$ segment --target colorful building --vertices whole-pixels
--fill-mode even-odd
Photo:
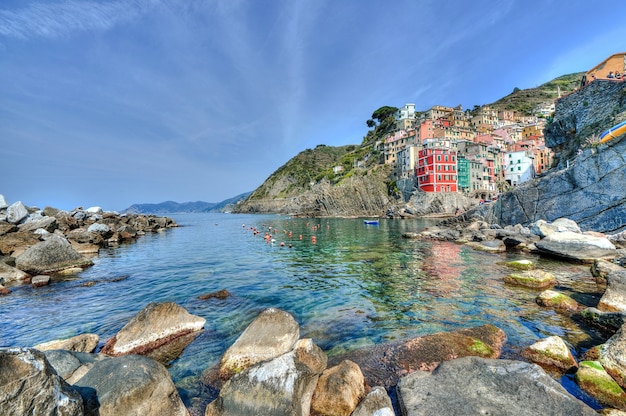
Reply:
[[[437,148],[428,148],[420,150],[418,154],[417,166],[415,170],[419,189],[426,192],[457,192],[458,188],[457,183],[457,155],[456,151],[448,148],[439,147]]]

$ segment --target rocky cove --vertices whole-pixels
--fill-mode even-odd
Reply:
[[[507,285],[535,292],[538,305],[559,314],[574,316],[601,332],[604,343],[584,346],[585,356],[572,357],[573,345],[556,335],[525,345],[523,354],[510,354],[506,333],[495,325],[486,324],[361,347],[344,352],[322,350],[309,328],[305,337],[301,333],[308,320],[277,308],[267,308],[245,322],[236,339],[222,353],[219,362],[206,366],[200,379],[212,400],[186,408],[166,368],[183,351],[206,339],[207,321],[173,302],[150,302],[111,336],[100,342],[98,334],[88,333],[51,343],[2,349],[2,398],[0,404],[3,414],[29,413],[29,405],[36,404],[35,412],[58,409],[69,414],[397,414],[444,414],[466,409],[490,409],[497,414],[535,414],[541,410],[553,414],[595,414],[595,410],[564,389],[557,380],[564,374],[578,374],[580,388],[597,397],[594,407],[623,408],[620,391],[622,302],[620,260],[623,256],[619,235],[607,236],[583,232],[573,220],[538,221],[530,226],[501,226],[474,219],[463,222],[448,221],[419,232],[404,231],[405,241],[437,240],[497,256],[507,251],[532,260],[505,264]],[[590,277],[605,295],[595,303],[581,304],[559,292],[557,280],[540,266],[536,256],[559,256],[578,265],[585,264]],[[199,296],[218,309],[238,293],[218,291]],[[607,382],[609,395],[594,391],[596,381],[585,381],[589,372]],[[91,219],[92,225],[113,214],[102,213]],[[253,239],[251,227],[242,228],[241,233]],[[19,288],[19,283],[6,283],[9,288]],[[27,209],[33,217],[41,210]],[[157,219],[171,226],[177,222]],[[111,225],[109,233],[118,229]]]

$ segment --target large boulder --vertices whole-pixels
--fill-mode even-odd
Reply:
[[[578,365],[569,348],[560,336],[552,336],[538,341],[522,350],[521,355],[525,358],[548,369],[557,369],[565,372],[577,368]]]
[[[49,363],[42,352],[33,349],[21,348],[0,349],[0,414],[5,415],[62,415],[66,416],[83,415],[83,401],[80,395],[73,389],[60,377]]]
[[[311,339],[304,339],[297,341],[292,350],[268,361],[261,362],[245,369],[232,376],[224,385],[219,394],[218,398],[209,404],[206,409],[205,416],[224,416],[228,415],[237,416],[241,415],[308,416],[310,411],[312,396],[320,375],[327,366],[327,357],[320,348],[313,343]]]
[[[626,312],[604,312],[592,307],[588,307],[580,312],[582,317],[588,324],[605,330],[609,332],[614,333],[619,330],[626,321]]]
[[[85,405],[85,416],[152,415],[185,416],[189,415],[165,366],[147,357],[135,355],[127,355],[122,357],[105,359],[95,362],[90,370],[79,380],[74,384],[74,388],[79,391],[83,398]]]
[[[617,382],[622,388],[626,388],[626,327],[622,326],[607,342],[598,348],[599,355],[598,360],[604,368]]]
[[[394,343],[379,345],[361,349],[332,357],[329,361],[331,365],[335,365],[343,360],[348,359],[358,364],[369,385],[378,385],[390,388],[396,385],[400,377],[417,370],[432,371],[440,362],[466,356],[476,356],[486,358],[498,358],[506,339],[506,334],[497,327],[488,324],[480,326],[449,332],[445,332],[428,335]]]
[[[54,350],[63,350],[90,353],[94,351],[98,344],[99,340],[99,336],[95,334],[81,334],[73,337],[61,340],[54,340],[38,344],[32,347],[41,351]]]
[[[592,262],[596,259],[601,258],[613,258],[616,254],[616,248],[607,238],[603,236],[583,234],[570,231],[552,233],[534,244],[540,253],[546,254],[570,260]]]
[[[403,416],[434,415],[468,415],[489,414],[505,416],[569,415],[592,416],[597,415],[593,409],[567,392],[562,386],[537,365],[519,361],[485,359],[477,357],[466,357],[450,361],[442,362],[433,372],[417,371],[401,379],[398,385],[398,400]]]
[[[5,195],[0,194],[0,209],[3,209],[8,207],[7,201],[6,200],[4,196]]]
[[[6,210],[6,221],[12,224],[17,224],[21,222],[27,218],[29,214],[27,207],[20,201],[17,201],[9,206]]]
[[[597,306],[599,310],[607,312],[626,312],[626,269],[612,271],[606,275],[607,286],[605,291]]]
[[[204,318],[190,314],[182,307],[171,302],[163,303],[150,303],[127,323],[114,337],[108,340],[100,352],[108,355],[115,356],[130,354],[138,354],[147,355],[159,361],[166,363],[177,357],[182,351],[199,333],[203,328],[206,321]]]
[[[358,365],[353,362],[348,360],[344,360],[338,365],[324,370],[318,381],[313,397],[311,405],[311,409],[314,414],[344,416],[350,416],[364,397],[366,384],[362,373]]]
[[[244,369],[257,363],[275,358],[291,350],[299,337],[299,325],[290,313],[274,308],[268,308],[259,314],[248,326],[231,347],[222,355],[220,366],[220,377],[225,380]]]
[[[30,274],[48,274],[68,268],[73,267],[82,267],[89,266],[93,264],[91,260],[85,258],[74,250],[68,241],[62,238],[56,236],[52,236],[46,240],[40,242],[29,248],[16,258],[16,267]]]

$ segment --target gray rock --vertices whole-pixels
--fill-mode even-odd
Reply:
[[[47,350],[43,352],[50,364],[63,379],[70,384],[74,384],[92,368],[95,362],[105,359],[111,358],[101,354],[93,354],[57,349],[59,350]]]
[[[59,340],[54,340],[38,344],[32,347],[41,351],[54,350],[63,350],[90,353],[94,351],[98,344],[99,340],[99,336],[95,334],[81,334],[70,338]]]
[[[548,375],[537,365],[519,361],[486,359],[475,357],[465,357],[441,363],[433,372],[417,371],[401,379],[398,385],[398,400],[403,416],[432,415],[473,415],[484,414],[520,416],[553,415],[581,415],[598,416],[594,410],[570,394],[556,381]]]
[[[623,324],[626,323],[626,312],[604,312],[592,307],[590,307],[581,311],[581,315],[586,322],[594,326],[613,332],[615,332],[620,329]]]
[[[29,218],[29,220],[23,223],[18,226],[19,230],[24,231],[33,231],[39,229],[45,230],[50,233],[54,232],[58,228],[58,224],[56,218],[52,217],[42,217],[38,219],[33,219]]]
[[[46,274],[72,267],[80,267],[89,266],[93,264],[91,260],[85,258],[75,251],[67,240],[54,236],[50,236],[50,238],[26,249],[23,253],[16,258],[16,267],[19,269],[31,274]]]
[[[108,225],[100,223],[94,223],[89,226],[87,230],[89,232],[98,233],[104,236],[105,235],[109,235],[112,233],[111,229]]]
[[[218,398],[207,406],[205,416],[243,415],[302,416],[309,416],[312,396],[320,374],[326,368],[327,358],[321,349],[309,339],[298,340],[292,350],[273,359],[259,363],[245,369],[231,377],[224,385],[219,394]]]
[[[48,275],[37,275],[32,277],[31,281],[31,285],[36,288],[45,286],[49,285],[50,281],[50,276]]]
[[[222,356],[220,367],[220,377],[225,380],[243,369],[260,362],[275,358],[291,350],[299,337],[299,326],[291,314],[275,308],[268,308],[253,320],[230,348]]]
[[[49,363],[43,353],[37,350],[24,348],[0,349],[0,415],[51,415],[76,416],[83,415],[83,402],[81,396],[60,377]]]
[[[359,404],[351,416],[395,416],[392,403],[385,389],[381,385],[373,388]]]
[[[0,209],[3,209],[8,207],[8,205],[4,196],[5,195],[0,194]]]
[[[171,302],[163,303],[150,303],[136,315],[112,338],[105,345],[100,352],[114,356],[129,354],[138,354],[149,355],[163,363],[177,357],[171,357],[172,353],[168,350],[160,355],[168,344],[182,337],[186,340],[185,346],[194,339],[197,334],[202,330],[206,321],[204,318],[190,314],[182,307]],[[177,345],[176,349],[179,354],[183,350]]]
[[[103,210],[102,208],[98,206],[93,206],[95,207],[89,207],[84,211],[90,214],[103,214]]]
[[[569,231],[555,232],[535,243],[536,248],[542,253],[573,260],[582,261],[592,261],[599,258],[608,258],[615,257],[616,253],[616,248],[607,238],[594,235],[581,234]]]
[[[27,207],[19,200],[8,207],[6,213],[7,216],[6,221],[13,224],[17,224],[21,222],[26,219],[29,214]]]
[[[604,368],[622,388],[626,388],[626,329],[623,325],[608,341],[599,348],[599,356],[598,360]]]
[[[94,363],[91,369],[79,380],[74,384],[74,388],[79,391],[83,398],[85,405],[85,416],[149,415],[188,416],[188,413],[166,368],[161,364],[147,357],[136,355],[126,355],[126,356],[101,360]]]
[[[6,283],[11,282],[22,281],[28,278],[29,276],[28,274],[3,262],[0,262],[0,283],[2,282]]]
[[[597,306],[599,310],[607,312],[626,312],[626,269],[610,271],[606,277],[607,282],[607,286],[605,291]]]

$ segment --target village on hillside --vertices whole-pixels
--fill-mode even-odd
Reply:
[[[461,192],[470,197],[486,200],[497,198],[498,194],[546,172],[550,169],[555,154],[545,146],[543,129],[555,110],[555,105],[561,95],[559,90],[556,98],[533,109],[533,115],[519,114],[513,111],[499,110],[485,105],[471,111],[456,107],[435,106],[421,113],[415,110],[415,104],[406,104],[395,113],[395,130],[373,145],[382,155],[384,163],[394,166],[393,178],[400,190],[409,191],[416,189],[426,192]],[[623,82],[626,63],[626,53],[616,53],[585,73],[581,81],[580,89],[598,79]]]

